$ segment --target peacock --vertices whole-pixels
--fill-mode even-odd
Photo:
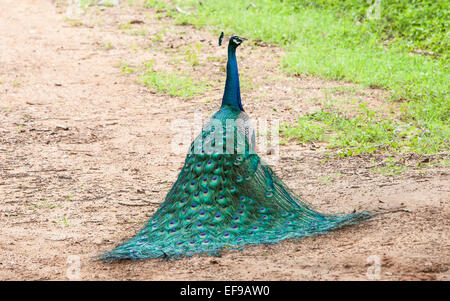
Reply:
[[[345,215],[327,215],[315,211],[302,199],[291,191],[264,161],[255,152],[255,138],[248,116],[244,111],[241,100],[236,51],[238,47],[246,39],[233,35],[229,40],[225,87],[221,107],[204,125],[201,132],[191,144],[183,166],[174,184],[166,196],[164,201],[142,229],[134,237],[98,258],[107,262],[123,259],[134,260],[152,258],[175,259],[199,254],[210,255],[220,255],[224,249],[241,249],[247,246],[263,244],[273,244],[284,240],[322,234],[334,229],[366,220],[373,215],[367,212],[354,213]],[[223,38],[223,32],[218,40],[220,46]]]

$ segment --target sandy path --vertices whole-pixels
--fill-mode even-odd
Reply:
[[[216,37],[207,32],[176,25],[169,19],[158,19],[154,11],[124,6],[120,8],[94,9],[82,17],[80,27],[64,18],[63,9],[48,1],[1,0],[0,16],[0,279],[66,279],[69,256],[79,256],[81,264],[80,279],[136,279],[159,280],[185,279],[230,280],[251,279],[288,280],[333,279],[367,279],[367,257],[374,255],[381,260],[381,279],[449,279],[449,172],[445,167],[422,169],[412,168],[398,177],[371,173],[372,159],[379,163],[383,157],[326,160],[313,146],[291,143],[281,146],[281,157],[276,170],[287,183],[316,207],[326,212],[348,212],[402,207],[402,211],[380,216],[367,223],[322,236],[226,253],[221,258],[199,257],[167,262],[155,260],[106,264],[90,260],[93,256],[108,250],[137,231],[162,200],[176,177],[185,155],[166,151],[173,135],[170,125],[177,118],[191,118],[195,109],[207,115],[217,110],[223,87],[225,49],[216,47]],[[288,77],[279,72],[280,49],[250,45],[240,49],[240,69],[247,82],[243,95],[245,110],[254,118],[276,118],[283,122],[293,122],[297,115],[317,109],[319,105],[315,100],[323,98],[327,89],[348,84],[309,78]],[[206,79],[211,83],[206,93],[188,100],[155,94],[136,83],[134,74],[123,75],[117,67],[122,61],[135,66],[154,58],[158,67],[189,73],[195,78]],[[183,60],[185,46],[201,42],[200,65],[193,68]],[[145,21],[137,28],[147,28],[147,35],[134,35],[121,31],[118,25],[132,20]],[[381,91],[362,89],[359,95],[376,107],[384,96]],[[216,63],[207,57],[219,57]],[[160,34],[162,39],[151,39]]]

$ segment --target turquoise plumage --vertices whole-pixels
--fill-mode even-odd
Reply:
[[[134,237],[107,253],[99,256],[104,262],[122,259],[175,258],[197,254],[217,254],[225,248],[239,248],[250,245],[271,244],[290,238],[298,238],[325,233],[327,231],[368,219],[372,215],[363,212],[344,215],[326,215],[315,211],[291,191],[260,158],[254,151],[254,137],[241,101],[236,55],[236,49],[245,39],[234,36],[229,40],[226,84],[221,107],[205,125],[201,133],[191,145],[183,167],[164,201],[142,230]]]

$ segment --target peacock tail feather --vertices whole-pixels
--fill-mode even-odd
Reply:
[[[132,238],[109,252],[98,257],[106,262],[123,259],[176,258],[198,254],[217,254],[225,248],[240,248],[251,245],[272,244],[286,239],[303,237],[322,234],[334,229],[366,220],[373,215],[365,212],[342,215],[329,215],[320,213],[314,210],[303,200],[292,192],[272,170],[254,151],[254,132],[247,116],[242,107],[236,58],[235,53],[236,49],[245,39],[231,36],[228,48],[227,78],[221,107],[204,126],[201,133],[192,143],[177,179],[161,205],[143,228]]]
[[[230,106],[224,106],[211,118],[217,122],[208,124],[191,145],[183,167],[175,183],[166,197],[164,202],[150,219],[147,224],[136,236],[108,253],[101,256],[103,260],[159,258],[176,258],[200,253],[217,254],[224,248],[240,248],[247,245],[272,244],[290,238],[297,238],[325,233],[330,230],[362,221],[371,216],[367,213],[358,213],[346,215],[327,215],[316,212],[296,195],[277,177],[269,166],[263,164],[259,156],[254,153],[246,132],[237,126],[230,127],[226,121],[242,119],[244,113]],[[226,151],[232,140],[233,152]]]

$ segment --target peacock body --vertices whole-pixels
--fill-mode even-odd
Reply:
[[[236,49],[244,39],[234,36],[229,41],[226,85],[221,107],[204,126],[201,133],[192,143],[183,166],[176,181],[159,208],[137,235],[99,258],[107,261],[123,259],[168,258],[177,258],[201,253],[217,254],[225,248],[239,248],[250,245],[271,244],[290,238],[298,238],[325,233],[330,230],[365,220],[372,215],[363,212],[344,215],[326,215],[315,211],[288,188],[261,159],[254,151],[254,138],[247,114],[244,112],[241,101],[236,56]]]

